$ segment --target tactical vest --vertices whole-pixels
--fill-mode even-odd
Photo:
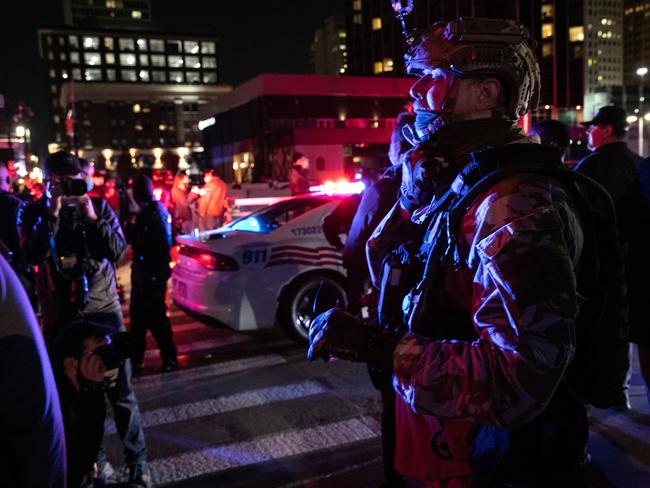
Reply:
[[[491,148],[472,154],[472,160],[461,172],[464,189],[451,188],[427,210],[428,225],[423,225],[422,238],[427,234],[430,242],[424,261],[412,245],[406,244],[387,256],[384,262],[380,295],[379,318],[382,326],[394,330],[405,329],[433,340],[447,339],[472,340],[478,338],[469,315],[451,306],[441,283],[446,270],[467,261],[466,251],[459,246],[459,223],[478,197],[499,181],[513,177],[528,174],[550,177],[559,182],[571,197],[578,213],[585,239],[577,270],[577,292],[585,299],[576,318],[576,352],[565,374],[566,385],[580,399],[600,408],[606,408],[622,403],[624,397],[623,384],[629,367],[627,310],[624,265],[619,243],[613,202],[604,188],[593,180],[563,166],[556,149],[546,146],[527,144],[510,144],[497,149]]]

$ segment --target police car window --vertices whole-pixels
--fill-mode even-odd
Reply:
[[[313,209],[328,203],[328,200],[323,198],[298,198],[284,201],[253,213],[228,225],[229,229],[252,232],[267,233],[289,222],[301,215]]]

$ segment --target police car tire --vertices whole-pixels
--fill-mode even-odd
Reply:
[[[335,289],[343,307],[347,306],[347,298],[344,286],[342,281],[343,277],[338,278],[331,274],[313,273],[300,277],[292,283],[289,286],[283,294],[278,309],[278,317],[280,326],[291,339],[300,344],[307,344],[308,338],[308,329],[303,327],[294,320],[295,311],[299,304],[306,294],[315,292],[319,287],[323,280],[327,286]],[[333,302],[330,306],[334,306]]]

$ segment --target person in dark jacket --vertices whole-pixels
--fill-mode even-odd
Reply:
[[[75,321],[84,319],[110,326],[115,333],[125,330],[117,289],[114,264],[122,257],[126,249],[126,242],[120,226],[114,213],[103,199],[88,197],[82,160],[63,151],[49,155],[45,162],[46,191],[43,197],[26,208],[22,219],[23,249],[26,261],[38,267],[36,284],[43,322],[43,331],[46,344],[51,349],[54,339],[63,327]],[[137,401],[130,384],[131,370],[130,360],[120,368],[117,384],[107,395],[113,406],[118,432],[124,445],[130,480],[134,486],[149,486],[148,476],[145,472],[146,448]]]
[[[563,162],[570,144],[570,139],[568,127],[560,121],[551,119],[545,119],[534,124],[529,133],[529,135],[537,135],[540,140],[540,144],[547,145],[557,148],[561,153]]]
[[[637,231],[637,219],[639,200],[638,177],[638,168],[641,157],[629,149],[625,141],[627,129],[627,114],[624,109],[612,105],[600,108],[593,119],[584,123],[588,128],[588,143],[592,153],[581,160],[576,166],[575,170],[590,177],[606,188],[614,203],[622,251],[626,255]],[[626,260],[628,287],[628,299],[635,294],[635,283],[631,274],[636,264],[627,255]],[[620,405],[619,409],[628,411],[631,407],[628,397],[624,405]]]
[[[139,210],[134,222],[129,228],[128,234],[133,253],[131,281],[132,285],[130,311],[131,323],[130,330],[136,342],[136,351],[134,357],[136,370],[142,370],[146,344],[145,338],[147,330],[151,330],[160,350],[162,362],[162,373],[177,369],[177,352],[169,319],[166,314],[167,310],[165,299],[167,284],[170,274],[170,251],[172,243],[171,228],[171,218],[166,208],[154,198],[152,180],[142,174],[133,179],[133,198]]]
[[[42,488],[66,488],[66,445],[58,394],[52,370],[35,314],[16,275],[4,257],[0,256],[0,393],[0,485],[4,487]]]

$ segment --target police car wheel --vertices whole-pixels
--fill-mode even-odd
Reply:
[[[280,304],[279,313],[280,324],[289,337],[301,344],[307,344],[309,326],[315,316],[333,307],[338,303],[344,308],[347,304],[347,296],[341,283],[331,277],[320,275],[309,275],[290,286]],[[314,313],[313,304],[318,291],[318,302],[316,313]],[[323,285],[319,292],[321,281]]]

